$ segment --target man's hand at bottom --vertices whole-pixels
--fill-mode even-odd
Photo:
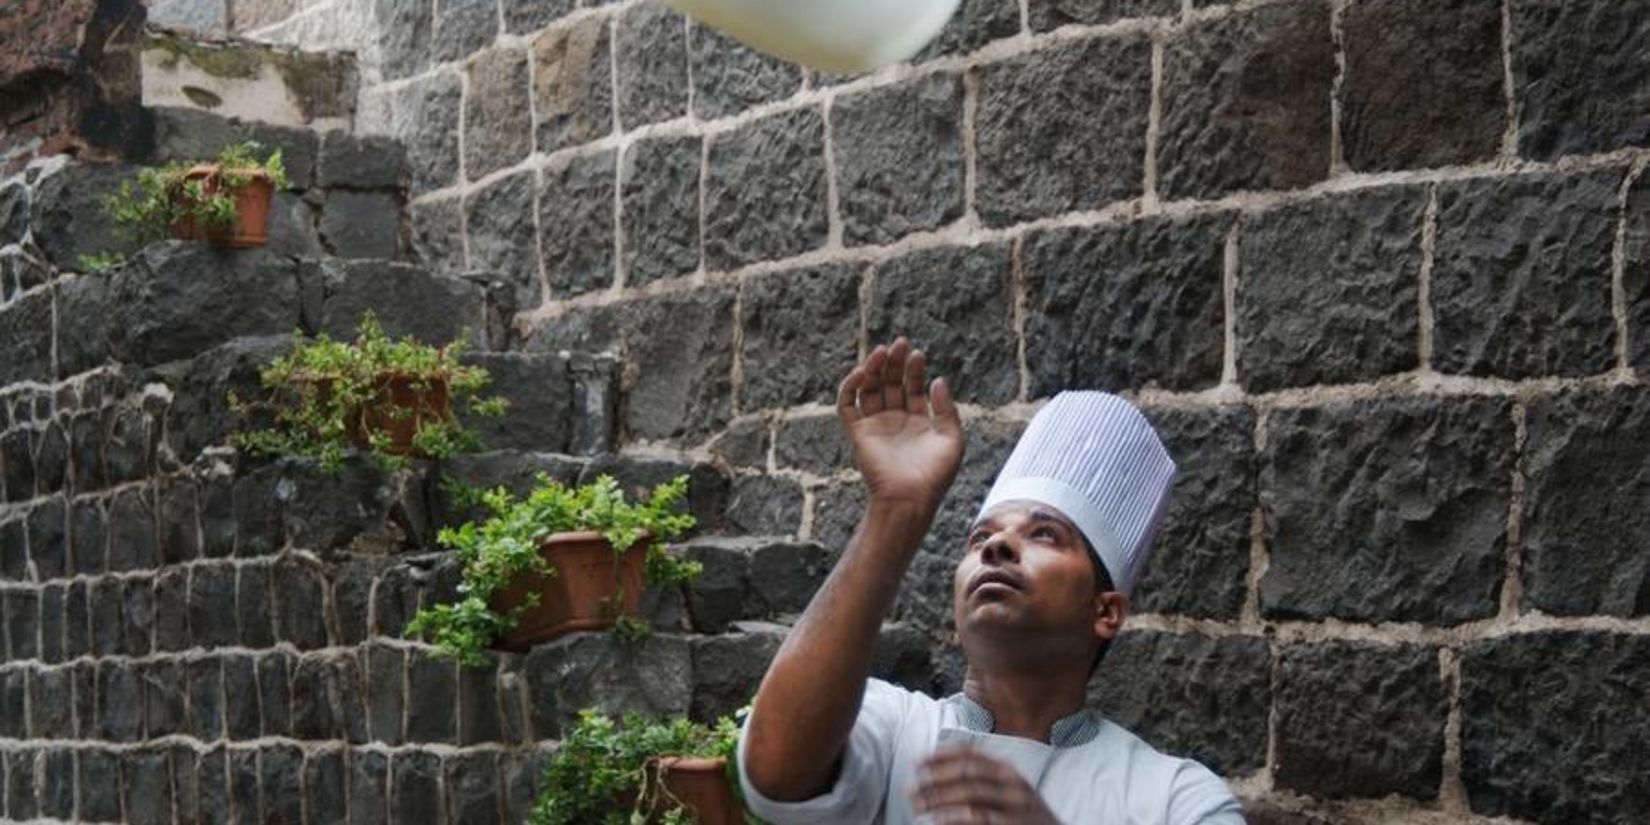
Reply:
[[[1060,825],[1033,788],[1010,766],[966,747],[937,751],[918,767],[916,790],[912,793],[912,802],[918,814],[930,814],[935,825]]]

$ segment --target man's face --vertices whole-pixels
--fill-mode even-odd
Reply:
[[[976,523],[966,539],[965,554],[954,575],[954,620],[963,644],[996,639],[1037,646],[1052,644],[1063,648],[1095,644],[1096,588],[1094,569],[1081,534],[1073,524],[1055,509],[1034,502],[1012,501],[997,504]]]

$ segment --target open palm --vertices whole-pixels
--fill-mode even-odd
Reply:
[[[964,451],[964,439],[957,407],[943,378],[934,380],[931,391],[925,385],[925,355],[902,337],[891,346],[878,346],[864,361],[844,378],[839,387],[836,409],[854,447],[856,461],[873,498],[906,501],[936,507],[954,479]]]

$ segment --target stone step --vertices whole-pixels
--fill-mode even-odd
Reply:
[[[302,127],[318,131],[351,130],[359,78],[353,53],[310,51],[202,33],[197,26],[168,29],[151,25],[141,45],[142,103],[149,107],[177,107],[274,125]],[[151,22],[185,23],[186,19],[170,13],[179,4],[162,2],[151,9]]]

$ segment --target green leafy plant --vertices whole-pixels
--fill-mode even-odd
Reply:
[[[124,256],[114,253],[82,253],[77,258],[77,265],[84,274],[105,274],[117,268],[125,263]]]
[[[588,709],[581,711],[575,726],[564,738],[545,770],[543,787],[529,821],[533,825],[642,825],[651,821],[677,825],[694,822],[693,815],[668,793],[655,758],[666,756],[717,757],[727,758],[727,775],[736,795],[739,787],[736,761],[739,730],[736,719],[726,717],[709,726],[679,718],[665,721],[648,720],[634,714],[618,719]],[[755,824],[761,821],[746,813],[745,822]]]
[[[702,570],[699,563],[679,558],[665,551],[665,542],[691,529],[696,520],[676,507],[686,494],[688,479],[684,475],[654,488],[644,500],[630,504],[614,478],[604,475],[587,485],[568,487],[541,473],[526,498],[516,499],[503,486],[483,492],[478,498],[492,516],[479,523],[473,521],[440,530],[437,541],[454,552],[463,569],[456,602],[421,608],[406,630],[433,642],[441,653],[467,664],[486,664],[485,651],[499,636],[515,627],[522,613],[538,604],[537,594],[529,594],[525,603],[502,615],[490,603],[519,576],[534,573],[552,577],[557,573],[541,554],[540,543],[552,533],[590,531],[600,533],[620,555],[642,540],[648,541],[644,579],[649,586],[675,586],[692,580]],[[634,622],[624,622],[620,633],[634,636],[637,632]]]
[[[404,465],[407,453],[436,459],[481,448],[479,437],[456,420],[455,407],[475,415],[493,417],[503,414],[508,403],[503,398],[479,396],[491,379],[486,369],[459,363],[465,345],[459,340],[437,348],[408,337],[391,339],[370,310],[361,318],[358,337],[352,342],[334,341],[324,334],[310,341],[295,333],[293,351],[261,371],[261,384],[271,394],[264,401],[248,402],[231,393],[230,407],[245,418],[263,417],[269,426],[245,429],[234,437],[236,445],[255,454],[304,456],[318,459],[327,471],[336,471],[352,446],[365,447],[382,465],[392,469]],[[410,444],[398,445],[395,430],[410,430]]]
[[[158,167],[143,167],[134,180],[124,181],[119,190],[104,199],[103,208],[134,244],[143,244],[167,238],[173,227],[195,222],[209,230],[226,230],[234,224],[237,216],[236,196],[260,173],[266,175],[277,192],[291,187],[279,148],[260,158],[261,144],[248,141],[226,146],[215,159],[198,163],[174,162]],[[216,178],[189,177],[190,171],[203,163],[217,166]]]

